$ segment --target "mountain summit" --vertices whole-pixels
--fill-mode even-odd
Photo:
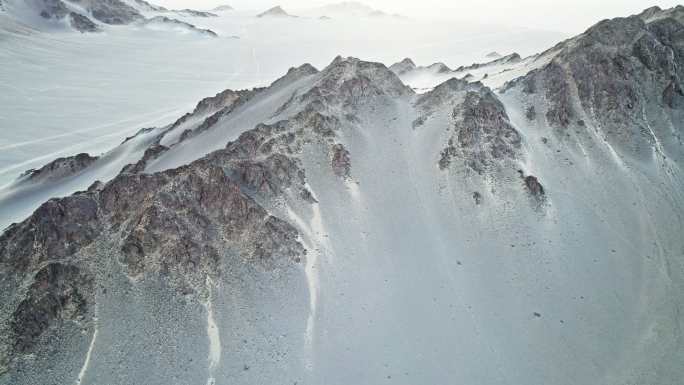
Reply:
[[[284,10],[281,6],[277,6],[257,15],[257,17],[261,18],[268,17],[293,17],[295,16],[291,15]]]

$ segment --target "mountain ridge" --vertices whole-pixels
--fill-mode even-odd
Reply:
[[[523,59],[517,54],[454,71],[442,63],[426,68],[449,78],[419,93],[401,79],[418,68],[410,58],[392,66],[339,56],[321,71],[308,64],[293,68],[267,87],[244,91],[227,90],[198,102],[194,110],[168,126],[142,130],[120,146],[133,154],[118,174],[68,197],[48,200],[23,222],[13,224],[0,235],[0,383],[71,382],[81,373],[92,383],[126,384],[133,374],[151,384],[208,382],[229,379],[242,383],[308,382],[390,377],[402,383],[457,381],[496,384],[504,372],[510,382],[568,384],[579,382],[670,383],[681,377],[682,275],[681,236],[684,176],[678,166],[684,154],[681,139],[683,102],[680,81],[684,56],[681,9],[650,9],[636,16],[605,21],[544,53]],[[81,156],[85,163],[59,162],[39,173],[59,179],[98,166],[105,160]],[[507,75],[530,70],[498,87],[487,85],[492,67]],[[158,345],[155,371],[137,352]],[[477,70],[487,71],[479,82],[451,76]],[[453,361],[454,346],[468,353]]]

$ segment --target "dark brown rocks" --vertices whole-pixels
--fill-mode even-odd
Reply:
[[[75,175],[86,169],[99,159],[86,153],[82,153],[71,157],[59,158],[51,162],[37,170],[27,170],[22,176],[25,181],[38,182],[54,181]]]
[[[338,177],[349,178],[351,171],[351,160],[349,151],[341,144],[337,144],[332,147],[332,157],[331,164],[334,172]]]

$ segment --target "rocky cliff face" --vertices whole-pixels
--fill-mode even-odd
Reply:
[[[558,46],[558,53],[548,65],[515,81],[525,93],[540,96],[547,107],[545,117],[550,125],[564,129],[578,127],[583,131],[586,124],[592,123],[611,144],[638,157],[648,156],[650,149],[659,146],[659,142],[675,144],[675,153],[681,145],[681,111],[684,94],[681,87],[682,71],[680,64],[683,54],[681,40],[684,28],[681,22],[684,8],[678,7],[666,12],[656,8],[650,9],[640,15],[603,21],[592,27],[583,34]]]

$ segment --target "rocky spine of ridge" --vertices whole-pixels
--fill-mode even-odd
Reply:
[[[227,253],[238,253],[241,259],[264,269],[286,268],[304,260],[305,252],[292,226],[268,214],[260,203],[287,194],[308,203],[316,202],[306,187],[305,171],[299,158],[304,146],[316,145],[329,153],[331,173],[343,178],[349,177],[352,168],[349,153],[335,138],[341,124],[339,118],[319,112],[323,100],[312,100],[289,119],[270,124],[260,124],[223,148],[184,166],[149,175],[142,172],[143,168],[126,168],[115,178],[106,184],[96,183],[87,191],[46,202],[27,220],[9,227],[0,238],[0,282],[37,289],[3,294],[6,318],[0,321],[3,345],[1,361],[6,369],[13,361],[33,352],[47,331],[53,333],[66,323],[84,324],[92,321],[95,298],[90,294],[92,283],[100,272],[92,267],[101,264],[99,258],[114,256],[133,280],[166,280],[181,293],[202,292],[207,276],[219,274],[219,261]],[[391,72],[379,64],[339,59],[319,74],[320,86],[356,79],[369,71]],[[214,109],[236,100],[234,92],[226,91],[200,102],[196,110]],[[372,88],[386,95],[407,92],[386,78],[393,87],[383,90],[384,81]],[[308,65],[289,71],[290,77],[307,74],[315,70]],[[162,146],[152,145],[145,156],[153,156]],[[52,303],[69,305],[57,309]],[[278,82],[289,81],[287,76]]]
[[[488,66],[506,64],[516,63],[521,61],[522,59],[520,55],[516,53],[513,53],[485,63],[475,63],[468,66],[461,66],[456,69],[455,72],[463,72],[477,69]]]
[[[219,16],[215,14],[210,12],[200,11],[195,10],[185,8],[187,9],[175,10],[174,12],[184,16],[195,17],[209,18],[210,17],[217,17]]]
[[[461,160],[465,166],[479,174],[484,174],[504,166],[506,161],[513,161],[519,158],[522,140],[519,133],[510,122],[503,105],[490,89],[484,87],[464,87],[465,94],[462,101],[454,107],[453,114],[454,133],[448,142],[448,146],[442,151],[438,166],[443,170],[449,168],[455,158]]]
[[[416,69],[417,67],[415,63],[410,58],[406,58],[401,61],[390,66],[389,69],[393,72],[399,76],[400,76],[411,71]]]
[[[76,175],[89,167],[99,159],[86,153],[82,153],[75,156],[56,159],[39,169],[34,169],[26,171],[21,178],[23,182],[46,182],[53,181]]]
[[[152,175],[124,172],[105,185],[95,184],[89,191],[46,202],[27,221],[10,226],[0,237],[0,281],[37,289],[3,294],[4,309],[0,327],[4,349],[0,349],[0,364],[6,367],[15,359],[31,352],[44,333],[65,323],[83,323],[92,318],[93,300],[91,286],[98,273],[92,267],[102,263],[97,260],[110,251],[98,254],[97,250],[112,250],[132,279],[165,279],[181,293],[200,292],[209,274],[220,274],[217,266],[220,258],[227,253],[238,253],[240,258],[265,269],[285,267],[303,259],[305,251],[297,240],[297,232],[288,224],[270,215],[242,190],[268,183],[274,193],[288,183],[282,176],[282,170],[289,167],[294,173],[292,179],[302,177],[298,170],[276,156],[257,161],[241,161],[238,155],[247,148],[244,138],[225,149],[185,166]]]
[[[192,32],[202,35],[213,37],[218,37],[218,34],[211,30],[207,29],[203,29],[199,28],[192,24],[175,19],[170,18],[165,16],[157,16],[147,19],[144,23],[147,25],[153,25],[158,24],[170,26],[180,27]]]
[[[503,91],[515,88],[546,107],[546,111],[541,112],[550,126],[562,129],[577,127],[582,131],[588,122],[596,126],[609,143],[638,156],[650,151],[661,143],[682,143],[681,134],[684,103],[684,92],[682,87],[684,48],[681,42],[684,35],[684,7],[680,6],[664,11],[659,8],[651,8],[639,15],[602,21],[577,37],[563,43],[554,48],[558,52],[547,65],[509,83]],[[669,126],[674,130],[663,130]]]
[[[353,57],[347,58],[337,57],[327,68],[322,71],[318,80],[311,89],[299,98],[300,102],[306,104],[316,102],[326,106],[335,106],[345,109],[352,110],[363,107],[364,102],[383,97],[390,99],[410,96],[414,94],[413,90],[401,82],[398,76],[381,63],[365,62]]]
[[[73,3],[82,7],[90,13],[94,19],[106,24],[113,25],[121,25],[143,20],[144,18],[136,9],[120,0],[73,0]]]

